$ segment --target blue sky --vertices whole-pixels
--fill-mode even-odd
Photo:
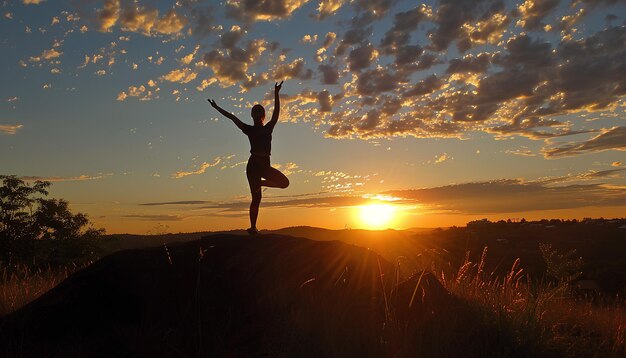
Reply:
[[[399,209],[393,227],[458,225],[475,218],[626,216],[625,163],[626,5],[623,1],[508,1],[488,0],[423,2],[380,0],[341,1],[269,0],[253,2],[92,0],[88,1],[3,1],[0,16],[0,69],[3,79],[0,91],[0,173],[53,181],[52,196],[65,198],[109,232],[147,232],[161,222],[174,231],[239,228],[245,226],[248,189],[244,171],[249,149],[246,137],[207,104],[208,97],[250,123],[249,108],[259,101],[271,112],[273,82],[284,80],[281,120],[274,134],[272,162],[288,174],[292,185],[284,191],[268,190],[260,220],[261,228],[297,225],[368,227],[355,213],[366,198],[381,195]],[[500,196],[475,195],[472,184],[480,183]],[[530,203],[515,194],[522,189]],[[469,200],[486,205],[466,205]]]

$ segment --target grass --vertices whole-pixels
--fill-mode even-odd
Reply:
[[[62,268],[58,268],[54,269],[50,267],[33,269],[31,266],[24,264],[18,264],[10,269],[6,267],[0,267],[0,317],[8,314],[18,309],[31,302],[43,294],[56,286],[81,267],[76,265],[67,265]]]
[[[479,263],[472,263],[467,255],[465,261],[455,273],[446,275],[444,270],[439,271],[438,277],[442,283],[451,293],[465,300],[481,320],[479,324],[488,331],[496,332],[515,346],[516,356],[530,355],[580,357],[626,357],[626,307],[622,298],[595,297],[595,301],[587,298],[575,296],[566,282],[559,284],[542,282],[534,284],[520,266],[519,259],[515,261],[506,277],[496,277],[483,271],[487,257],[487,248],[485,247]]]
[[[513,356],[626,357],[626,306],[622,298],[597,297],[593,300],[575,296],[567,283],[533,282],[521,266],[520,261],[516,260],[506,275],[499,277],[484,270],[489,251],[485,248],[478,263],[471,262],[469,253],[460,267],[453,269],[449,263],[441,264],[442,260],[424,262],[429,271],[433,272],[446,289],[459,299],[460,304],[453,310],[443,313],[424,330],[409,333],[395,321],[392,313],[386,312],[386,332],[396,337],[380,337],[381,347],[390,356],[422,355],[427,356],[479,356],[508,357]],[[71,265],[58,269],[31,269],[26,265],[19,265],[11,270],[0,268],[0,316],[10,313],[32,301],[58,284],[82,266]],[[321,341],[328,344],[326,353],[337,352],[345,336],[337,337],[332,327],[328,326],[327,337],[319,337]],[[300,346],[302,337],[293,337],[290,341],[287,337],[287,345],[295,347]],[[394,309],[388,306],[386,311]]]

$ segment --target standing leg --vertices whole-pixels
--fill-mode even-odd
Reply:
[[[246,173],[250,188],[252,197],[251,203],[249,209],[250,227],[247,231],[251,234],[256,234],[257,230],[256,226],[259,210],[259,208],[262,196],[261,189],[261,172],[258,168],[258,166],[254,164],[252,158],[248,162],[246,169]]]
[[[256,233],[257,231],[256,224],[258,216],[260,203],[262,197],[260,185],[257,190],[252,193],[252,199],[249,210],[250,224],[250,229],[248,229],[248,233]]]

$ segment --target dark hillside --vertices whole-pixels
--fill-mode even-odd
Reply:
[[[337,241],[321,242],[279,235],[264,235],[253,237],[221,234],[210,236],[198,241],[144,249],[117,252],[76,273],[40,298],[4,319],[0,326],[2,356],[47,356],[203,356],[283,354],[317,356],[377,356],[381,354],[384,323],[390,319],[394,267],[372,251]],[[411,310],[423,318],[439,312],[448,294],[431,275],[425,275],[420,285],[426,289],[417,302],[428,303],[428,311]],[[405,288],[394,295],[394,300],[408,305],[408,298],[415,290],[415,281],[412,288]]]

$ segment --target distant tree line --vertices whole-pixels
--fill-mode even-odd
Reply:
[[[104,229],[94,229],[84,213],[72,213],[69,208],[69,203],[62,199],[50,199],[46,198],[49,194],[48,189],[52,183],[45,181],[36,181],[30,184],[15,175],[0,175],[0,259],[6,263],[19,256],[23,258],[32,256],[34,252],[35,241],[55,241],[97,238],[104,234]]]

